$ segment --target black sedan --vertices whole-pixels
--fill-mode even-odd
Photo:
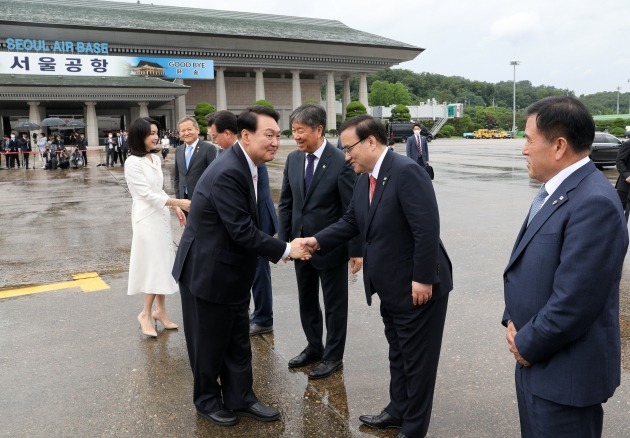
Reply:
[[[614,166],[616,161],[617,154],[622,143],[620,139],[610,134],[602,132],[596,132],[595,135],[590,156],[591,159],[598,168],[605,166]]]

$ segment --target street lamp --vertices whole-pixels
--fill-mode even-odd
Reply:
[[[517,136],[516,135],[516,126],[515,119],[516,115],[515,86],[515,74],[516,66],[520,64],[520,62],[518,61],[511,61],[510,63],[513,67],[514,72],[513,77],[513,123],[512,127],[513,137]]]
[[[617,113],[615,114],[619,115],[619,105],[620,91],[621,87],[619,85],[617,88],[618,93],[617,98]]]
[[[630,115],[630,99],[629,97],[629,103],[628,112]],[[627,82],[630,83],[630,79],[628,79]]]

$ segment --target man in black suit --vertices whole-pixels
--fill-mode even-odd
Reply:
[[[254,304],[254,310],[250,317],[250,336],[273,332],[272,281],[269,261],[263,257],[259,256],[252,288],[252,293]],[[271,236],[275,235],[278,227],[278,222],[275,209],[270,190],[268,171],[264,163],[258,166],[258,208],[260,229]],[[213,143],[220,147],[219,155],[237,143],[237,116],[226,110],[222,110],[207,117],[208,129]]]
[[[173,276],[179,282],[187,347],[194,378],[194,403],[200,415],[219,425],[230,426],[238,422],[237,416],[248,416],[260,421],[272,421],[279,418],[279,411],[260,402],[252,390],[253,377],[252,373],[248,310],[251,289],[259,255],[275,263],[284,257],[307,258],[311,255],[298,240],[289,244],[270,236],[259,229],[256,181],[258,177],[257,166],[273,159],[279,145],[280,129],[277,123],[279,114],[270,108],[255,106],[244,111],[238,118],[239,143],[226,150],[219,159],[213,161],[198,181],[186,226],[182,236],[173,269]]]
[[[628,221],[630,210],[628,206],[628,198],[630,195],[630,140],[628,140],[621,144],[621,145],[616,158],[616,167],[619,173],[619,175],[615,187],[620,198],[624,211],[626,221]]]
[[[439,237],[439,217],[436,199],[429,176],[417,163],[387,149],[387,137],[384,125],[370,116],[358,116],[343,123],[340,129],[346,157],[360,176],[357,182],[350,207],[341,220],[308,239],[307,244],[325,255],[359,233],[365,240],[363,272],[367,302],[371,306],[371,296],[377,292],[381,303],[380,309],[389,346],[390,374],[390,402],[379,415],[364,415],[359,418],[362,423],[375,428],[401,428],[397,437],[424,437],[427,433],[431,414],[434,390],[449,293],[452,288],[451,264]]]
[[[181,119],[178,124],[179,134],[184,143],[177,147],[175,154],[175,159],[174,186],[176,198],[183,199],[192,199],[197,182],[210,163],[216,158],[217,152],[216,148],[212,144],[199,140],[199,126],[197,120],[188,116]]]
[[[285,165],[279,205],[279,238],[286,241],[312,235],[338,220],[345,212],[349,204],[357,175],[345,161],[343,153],[325,139],[326,112],[320,105],[306,104],[296,109],[289,119],[298,149],[288,155]],[[309,374],[310,379],[324,378],[342,368],[347,328],[348,302],[348,264],[349,254],[353,257],[351,264],[361,266],[361,241],[357,238],[348,245],[344,245],[324,256],[316,253],[310,261],[295,261],[301,321],[308,345],[301,353],[289,361],[289,368],[300,367],[322,360]],[[326,344],[322,344],[323,322],[319,298],[320,281],[322,289],[325,312]]]
[[[121,131],[118,140],[118,147],[119,145],[118,151],[121,167],[124,166],[129,150],[127,134],[127,131]]]

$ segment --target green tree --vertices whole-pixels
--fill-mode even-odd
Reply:
[[[392,115],[392,120],[395,121],[410,121],[411,119],[410,111],[406,105],[399,104],[394,107],[391,111]]]
[[[196,105],[194,112],[195,118],[199,124],[200,130],[200,134],[207,135],[207,124],[206,115],[216,112],[216,108],[209,103],[205,102],[201,102]]]
[[[361,102],[357,101],[352,101],[347,105],[346,110],[346,119],[349,119],[358,115],[367,114],[367,111],[365,107]]]
[[[392,83],[385,81],[378,80],[371,84],[368,101],[371,106],[389,106],[393,104],[404,104],[402,105],[410,104],[412,100],[408,88],[401,82]]]
[[[262,106],[274,109],[274,107],[272,103],[270,101],[262,99],[255,102],[254,101],[254,105]]]

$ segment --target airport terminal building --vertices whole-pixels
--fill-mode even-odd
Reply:
[[[367,74],[414,59],[423,49],[354,29],[334,20],[187,8],[94,0],[0,0],[0,118],[4,135],[21,121],[39,122],[47,117],[59,117],[65,120],[77,119],[84,123],[89,145],[95,147],[107,132],[123,129],[136,117],[148,115],[155,118],[167,129],[176,129],[176,121],[183,116],[192,114],[196,105],[202,101],[236,113],[260,99],[269,100],[281,114],[280,127],[288,130],[288,118],[292,110],[306,101],[317,101],[327,106],[329,128],[335,126],[335,81],[343,82],[342,112],[350,100],[350,78],[359,77],[359,100],[368,107]],[[322,83],[327,93],[322,96]]]

